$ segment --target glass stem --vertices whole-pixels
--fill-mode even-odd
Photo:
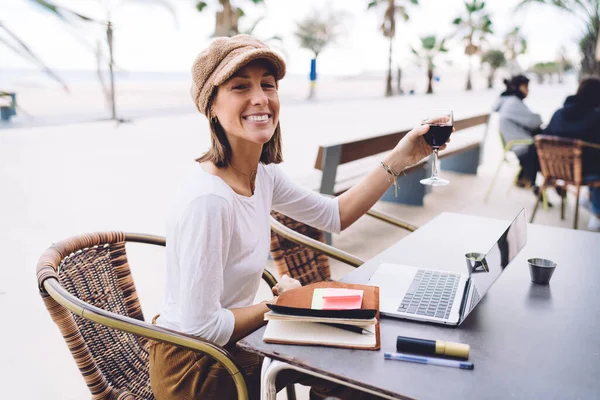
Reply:
[[[432,169],[432,171],[431,178],[435,179],[438,178],[438,149],[437,147],[433,149]]]

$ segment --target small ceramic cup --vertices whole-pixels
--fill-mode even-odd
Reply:
[[[472,252],[465,254],[465,258],[469,274],[484,272],[490,272],[486,262],[484,253]]]
[[[528,262],[530,270],[531,281],[537,284],[548,284],[555,270],[557,264],[552,261],[547,259],[537,258],[530,258]]]

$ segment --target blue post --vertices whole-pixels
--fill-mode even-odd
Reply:
[[[312,58],[311,61],[310,73],[309,77],[310,81],[310,88],[309,99],[313,98],[315,93],[316,81],[317,77],[316,68],[316,58]]]

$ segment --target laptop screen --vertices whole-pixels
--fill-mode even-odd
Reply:
[[[472,311],[506,267],[516,256],[525,245],[527,241],[527,223],[524,209],[523,208],[486,255],[481,269],[472,272],[469,281],[467,294],[464,298],[463,312],[461,318],[461,323],[466,317]]]

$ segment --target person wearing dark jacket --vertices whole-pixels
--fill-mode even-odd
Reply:
[[[563,107],[555,112],[550,122],[544,131],[544,134],[582,140],[600,145],[600,78],[594,77],[589,77],[582,80],[575,95],[567,97]],[[590,188],[590,207],[593,214],[588,225],[589,230],[600,230],[600,188]],[[600,161],[595,157],[584,157],[583,174],[588,177],[595,176],[600,176]]]
[[[516,139],[530,139],[536,134],[541,132],[540,127],[542,123],[541,116],[531,111],[523,101],[529,92],[529,79],[521,74],[513,77],[509,80],[505,80],[506,89],[501,95],[493,109],[499,113],[500,130],[503,137],[506,142]],[[521,187],[530,187],[535,184],[535,180],[539,167],[539,163],[534,145],[515,146],[513,150],[518,157],[522,168],[518,178],[517,185]]]

